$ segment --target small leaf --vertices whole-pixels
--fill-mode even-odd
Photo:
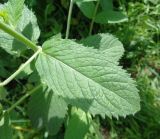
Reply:
[[[37,92],[35,92],[31,98],[28,106],[29,116],[34,126],[41,129],[41,128],[45,128],[49,133],[51,135],[55,135],[59,130],[61,126],[63,121],[64,121],[65,115],[67,111],[67,105],[63,99],[62,98],[55,95],[54,94],[51,90],[50,92],[46,87],[44,90],[40,90]]]
[[[99,8],[96,15],[95,20],[96,23],[102,23],[100,24],[111,23],[118,23],[123,22],[128,20],[127,16],[122,12],[120,11],[114,11],[114,9],[113,5],[112,0],[101,0],[100,3]],[[78,2],[76,3],[79,8],[84,15],[90,19],[92,19],[95,11],[96,6],[94,2],[88,2],[86,3],[82,2]],[[99,10],[100,9],[102,10]]]
[[[36,67],[43,82],[45,82],[54,92],[56,94],[64,98],[66,102],[75,106],[79,107],[85,111],[90,111],[93,115],[100,114],[104,117],[105,115],[118,117],[118,115],[125,116],[129,114],[133,114],[140,109],[140,99],[135,86],[135,83],[126,72],[112,62],[108,61],[106,56],[102,55],[97,49],[87,48],[70,40],[57,39],[51,38],[53,39],[48,41],[43,44],[43,52],[39,56],[36,62]]]
[[[85,112],[80,109],[78,109],[74,107],[73,106],[71,113],[70,119],[69,119],[67,128],[66,130],[64,139],[83,139],[86,134],[89,130],[90,124],[89,118],[87,118],[91,115],[85,113]]]
[[[116,38],[110,34],[106,34],[108,33],[104,34],[99,34],[87,37],[87,38],[81,40],[80,43],[81,43],[85,46],[89,47],[93,47],[99,49],[102,53],[102,54],[106,56],[106,60],[116,63],[118,62],[118,61],[122,56],[124,52],[124,49],[122,43]]]

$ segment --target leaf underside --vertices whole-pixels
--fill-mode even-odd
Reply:
[[[70,40],[57,39],[56,37],[44,43],[43,48],[43,52],[39,56],[36,62],[36,67],[43,82],[45,82],[54,92],[56,94],[64,98],[66,102],[73,105],[82,108],[85,112],[89,111],[92,115],[100,114],[104,117],[106,115],[110,117],[112,116],[116,117],[121,116],[125,116],[129,114],[133,114],[140,109],[139,103],[140,99],[139,98],[138,91],[135,86],[135,83],[126,72],[114,63],[107,60],[106,56],[101,54],[98,50],[91,48],[87,48]]]

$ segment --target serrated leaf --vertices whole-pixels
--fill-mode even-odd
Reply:
[[[138,91],[135,86],[135,83],[126,72],[112,62],[106,60],[106,56],[102,55],[95,49],[85,47],[70,40],[57,39],[53,39],[48,41],[43,44],[43,52],[39,56],[36,62],[36,67],[42,80],[58,95],[62,96],[67,102],[78,107],[82,108],[83,110],[91,112],[94,116],[96,114],[100,114],[103,116],[107,115],[111,117],[112,115],[116,117],[121,116],[125,116],[129,114],[133,114],[140,109],[140,101]]]
[[[36,43],[39,37],[40,33],[40,32],[39,28],[37,24],[37,20],[35,16],[32,11],[30,11],[25,5],[22,14],[22,16],[20,17],[16,27],[16,30],[21,33],[25,36],[32,41]],[[21,52],[27,49],[27,47],[23,44],[15,39],[11,36],[4,32],[0,30],[0,47],[2,48],[9,53],[16,56],[19,56]]]
[[[29,116],[34,126],[41,129],[41,128],[45,128],[49,133],[51,135],[55,135],[59,130],[63,121],[64,121],[65,115],[67,111],[67,105],[63,99],[62,98],[55,95],[54,95],[53,91],[49,91],[49,90],[45,88],[44,90],[39,90],[38,92],[34,93],[31,97],[30,101],[28,105],[28,110]]]
[[[99,34],[87,37],[87,38],[81,40],[80,43],[82,43],[84,46],[97,48],[98,49],[100,50],[102,54],[106,56],[106,60],[116,63],[117,63],[117,62],[122,56],[124,52],[124,49],[122,44],[117,38],[110,34],[104,33],[103,34]]]
[[[12,139],[12,130],[10,126],[10,124],[9,117],[7,113],[6,112],[1,120],[0,118],[0,139]]]
[[[16,27],[16,25],[20,18],[21,17],[24,6],[24,0],[10,0],[6,3],[6,7],[10,23],[14,26]]]
[[[90,124],[89,118],[88,117],[89,115],[85,113],[85,112],[80,109],[75,108],[73,107],[72,109],[70,118],[68,122],[68,126],[67,126],[65,134],[64,139],[84,139],[84,137],[89,130]]]

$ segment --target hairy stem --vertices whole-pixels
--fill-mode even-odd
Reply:
[[[0,29],[14,37],[16,39],[24,44],[30,48],[35,51],[38,50],[38,46],[35,45],[37,44],[35,44],[27,38],[21,34],[11,28],[7,25],[1,22],[0,23]]]
[[[89,34],[90,36],[92,33],[92,32],[95,20],[98,9],[100,2],[100,0],[98,0],[93,14],[92,20],[90,25]]]
[[[28,97],[38,90],[42,87],[42,84],[39,85],[32,90],[27,93],[23,96],[15,103],[7,110],[8,113],[12,111],[14,109],[20,104]]]
[[[68,39],[70,30],[71,19],[73,7],[73,2],[74,4],[73,0],[70,0],[70,3],[68,16],[67,23],[66,36],[65,38]]]
[[[21,65],[17,71],[11,75],[11,76],[1,83],[0,82],[0,87],[7,85],[10,81],[11,81],[22,71],[23,71],[26,66],[33,61],[36,56],[42,51],[42,49],[40,46],[37,51],[38,52],[35,52],[33,56],[28,59],[25,63]]]

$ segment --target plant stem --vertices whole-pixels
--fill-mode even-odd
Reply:
[[[32,49],[32,50],[36,51],[38,48],[39,47],[34,44],[34,43],[24,36],[11,28],[7,25],[1,22],[0,23],[0,29],[9,34],[19,41],[21,42]]]
[[[39,85],[32,90],[27,93],[23,96],[15,103],[7,110],[8,113],[12,111],[14,109],[28,97],[38,90],[42,87],[42,84]]]
[[[98,9],[100,2],[100,0],[98,0],[93,14],[92,20],[90,26],[89,35],[93,34],[92,33],[94,23]]]
[[[25,63],[21,65],[17,71],[11,75],[11,76],[1,83],[0,82],[0,87],[5,86],[6,85],[16,77],[28,64],[32,62],[37,55],[42,51],[42,49],[40,46],[37,51],[38,52],[35,52],[33,56],[28,59]]]
[[[70,30],[71,19],[73,7],[73,2],[74,4],[73,0],[70,0],[70,3],[68,16],[67,23],[66,36],[65,38],[68,39]]]
[[[7,105],[12,105],[13,103],[7,99],[4,99],[4,102],[7,103],[9,104]],[[23,109],[17,106],[17,110],[21,112],[22,113],[25,111],[21,110]]]

